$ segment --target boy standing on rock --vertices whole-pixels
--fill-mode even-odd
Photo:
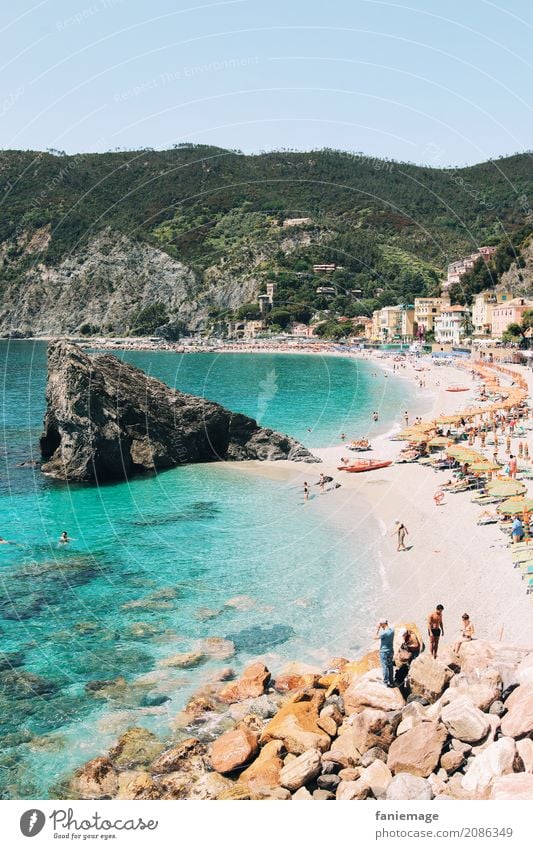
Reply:
[[[439,645],[440,636],[444,636],[444,629],[443,625],[442,612],[444,608],[442,604],[438,604],[433,612],[431,612],[428,617],[428,634],[430,638],[430,651],[434,659],[437,659],[438,643]]]

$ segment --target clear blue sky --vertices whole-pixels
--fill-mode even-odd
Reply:
[[[333,147],[433,165],[460,165],[533,148],[533,3],[529,0],[335,0],[214,0],[15,0],[3,3],[0,90],[0,148],[57,148],[72,152],[144,147],[165,148],[181,142],[207,143],[253,152],[281,147],[303,149]]]

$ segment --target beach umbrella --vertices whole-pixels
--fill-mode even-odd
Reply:
[[[429,447],[445,447],[449,444],[450,440],[448,438],[436,436],[430,439],[428,443]]]
[[[533,510],[533,499],[527,498],[518,498],[510,498],[497,506],[497,512],[507,515],[515,515],[523,513],[525,511],[529,511]]]
[[[519,481],[508,478],[506,479],[495,479],[488,484],[487,489],[490,494],[499,497],[511,498],[509,497],[520,495],[526,492],[527,487]]]
[[[499,464],[488,461],[476,461],[470,465],[470,470],[474,472],[487,472],[496,471],[501,468]]]

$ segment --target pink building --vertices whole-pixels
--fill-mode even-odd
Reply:
[[[511,324],[521,324],[524,313],[529,310],[533,310],[533,300],[521,298],[515,298],[509,301],[506,301],[494,306],[492,310],[492,336],[495,338],[501,338],[503,334]]]

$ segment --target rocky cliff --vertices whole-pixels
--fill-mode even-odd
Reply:
[[[50,343],[48,354],[47,408],[40,445],[46,461],[41,468],[44,473],[62,480],[94,483],[126,479],[140,472],[161,470],[182,464],[220,460],[271,460],[288,459],[307,462],[318,462],[306,448],[289,436],[258,426],[256,421],[242,414],[232,412],[213,402],[177,391],[110,355],[89,355],[65,339]]]

